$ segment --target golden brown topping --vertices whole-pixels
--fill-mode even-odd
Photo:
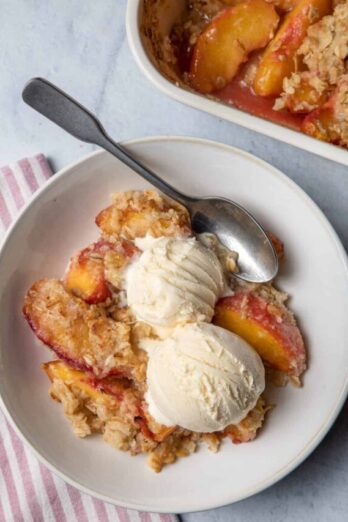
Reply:
[[[341,80],[346,71],[346,61],[348,54],[348,2],[337,5],[332,15],[326,16],[308,28],[307,35],[297,53],[297,59],[306,66],[309,70],[294,73],[283,81],[283,92],[273,108],[277,110],[287,108],[293,112],[308,113],[324,104],[332,93],[333,89]],[[305,131],[323,140],[324,133],[318,129],[316,133]]]
[[[272,408],[266,405],[265,400],[261,397],[260,397],[254,409],[248,414],[246,418],[241,421],[238,425],[234,426],[232,425],[225,429],[224,434],[230,438],[231,438],[232,442],[237,443],[249,442],[255,438],[258,430],[262,425],[264,420],[265,414]]]
[[[154,191],[130,191],[128,192],[115,194],[113,197],[113,204],[99,213],[96,219],[96,222],[106,236],[123,237],[129,239],[146,236],[148,234],[154,237],[169,236],[187,236],[192,233],[188,211],[182,206],[175,202],[163,197]]]
[[[321,140],[348,147],[348,75],[343,75],[340,79],[333,93],[327,102],[323,106],[308,114],[304,120],[302,127],[302,131]]]
[[[308,28],[307,36],[299,50],[298,54],[303,57],[303,61],[307,66],[310,71],[316,72],[321,80],[327,81],[329,85],[336,85],[340,77],[345,71],[345,60],[348,54],[348,2],[337,6],[333,14],[325,17],[316,24]]]
[[[59,357],[68,361],[76,367],[89,370],[100,377],[114,372],[127,374],[133,376],[139,365],[139,357],[132,349],[130,342],[130,326],[124,323],[118,322],[106,317],[104,309],[95,305],[88,305],[80,299],[68,293],[61,282],[53,279],[43,279],[35,283],[27,293],[24,305],[24,314],[37,337],[57,353]]]

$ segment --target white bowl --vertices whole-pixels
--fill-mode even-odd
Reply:
[[[155,138],[134,142],[128,146],[142,159],[178,188],[192,194],[225,196],[235,200],[250,210],[270,230],[285,241],[287,261],[278,281],[280,287],[291,294],[291,306],[299,318],[309,349],[309,367],[302,390],[289,386],[275,391],[271,399],[277,404],[260,435],[254,442],[235,446],[227,440],[216,456],[205,449],[166,468],[158,476],[147,467],[143,456],[133,457],[108,447],[98,436],[80,440],[75,437],[63,416],[62,407],[48,397],[48,380],[39,367],[40,363],[51,358],[50,351],[38,344],[21,314],[24,293],[36,278],[60,277],[71,254],[97,237],[98,231],[94,223],[96,213],[108,204],[110,192],[148,186],[142,180],[107,153],[97,152],[58,173],[41,189],[10,230],[1,252],[0,311],[0,392],[3,407],[17,432],[32,448],[41,461],[71,484],[86,492],[113,503],[128,507],[161,512],[181,512],[208,509],[236,501],[260,491],[283,477],[309,455],[331,426],[347,395],[348,333],[346,315],[348,307],[348,275],[346,255],[332,228],[314,203],[291,181],[269,165],[241,151],[211,142],[180,138]]]
[[[151,47],[142,33],[140,25],[141,13],[144,0],[129,0],[127,6],[127,30],[129,45],[136,61],[141,70],[154,85],[163,92],[176,100],[192,107],[206,112],[279,140],[348,166],[348,151],[344,149],[318,140],[301,133],[252,115],[184,88],[174,81],[170,81],[160,70],[156,59],[152,53]],[[157,12],[161,20],[161,31],[164,37],[169,33],[176,15],[185,0],[146,0],[159,6]]]

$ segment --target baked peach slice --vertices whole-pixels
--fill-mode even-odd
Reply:
[[[124,323],[115,321],[105,316],[104,309],[95,305],[90,305],[66,291],[62,283],[54,279],[44,279],[35,282],[27,293],[24,302],[23,313],[36,336],[57,354],[59,358],[64,360],[77,369],[89,371],[99,378],[109,375],[119,375],[132,378],[140,374],[139,370],[146,362],[142,361],[143,352],[136,353],[132,348],[130,342],[130,326]]]
[[[121,378],[109,377],[102,379],[97,379],[92,373],[76,369],[62,361],[56,360],[40,365],[51,381],[58,380],[69,386],[74,386],[86,395],[91,399],[103,400],[107,395],[113,397],[120,402],[124,399],[125,393],[133,387],[132,381],[126,378]],[[141,404],[139,401],[138,409]]]
[[[64,277],[64,285],[66,289],[89,304],[96,304],[101,303],[112,297],[112,292],[109,283],[112,283],[115,288],[119,286],[114,284],[116,280],[119,285],[121,278],[121,272],[126,266],[130,260],[138,251],[132,242],[122,239],[112,242],[102,239],[79,252],[72,258],[69,264],[68,269]]]
[[[167,236],[188,236],[192,234],[189,214],[186,208],[179,204],[162,196],[158,193],[154,191],[130,191],[128,192],[115,194],[113,197],[114,203],[110,206],[100,212],[96,218],[96,224],[102,231],[105,236],[109,236],[117,239],[122,237],[130,240],[148,235],[155,237]]]
[[[192,86],[201,93],[210,93],[220,89],[230,82],[237,73],[241,64],[247,60],[249,53],[255,50],[265,47],[272,38],[279,21],[279,18],[273,6],[264,0],[248,0],[244,2],[224,10],[215,17],[205,29],[198,38],[193,53],[190,72]]]
[[[97,390],[94,385],[95,379],[92,374],[76,369],[61,361],[53,361],[42,364],[41,367],[45,372],[52,383],[55,380],[59,380],[70,386],[74,386],[92,399],[96,399],[101,397],[102,392]]]
[[[109,412],[109,416],[126,415],[134,420],[135,424],[141,410],[140,406],[141,404],[139,394],[131,381],[125,378],[121,378],[109,377],[101,380],[97,379],[90,373],[74,369],[69,365],[61,361],[52,361],[41,366],[49,378],[53,385],[50,390],[50,394],[53,399],[61,400],[61,394],[55,395],[56,386],[62,383],[72,392],[74,396],[86,403],[87,400],[87,415],[89,410],[95,412],[101,410],[101,416],[105,415],[105,410]]]
[[[147,412],[145,404],[142,408],[140,397],[138,392],[131,381],[125,378],[108,377],[103,379],[97,379],[91,374],[87,372],[75,369],[61,361],[52,361],[41,366],[49,378],[52,383],[56,380],[60,381],[69,387],[73,387],[81,392],[92,401],[100,405],[105,404],[108,408],[113,407],[117,410],[119,406],[129,394],[132,394],[132,399],[127,402],[130,408],[136,422],[146,438],[158,442],[162,442],[171,434],[175,431],[176,426],[171,427],[167,427],[157,423],[152,418]]]
[[[284,21],[274,38],[269,44],[262,57],[257,70],[253,85],[254,90],[257,95],[264,96],[277,96],[282,92],[283,82],[284,78],[289,77],[296,67],[296,53],[303,41],[306,35],[308,27],[330,12],[331,8],[331,0],[300,0],[291,12],[286,16]]]
[[[71,260],[63,281],[66,289],[90,304],[95,304],[103,302],[110,298],[112,294],[104,275],[104,260],[105,250],[112,248],[112,244],[105,241],[101,241],[84,249],[76,254]]]
[[[293,314],[283,305],[282,298],[277,297],[283,295],[268,287],[263,286],[261,290],[252,290],[242,287],[237,287],[233,295],[220,299],[216,305],[214,323],[239,335],[249,343],[259,354],[266,364],[295,378],[300,376],[306,367],[306,356],[304,344],[300,331],[296,324]]]

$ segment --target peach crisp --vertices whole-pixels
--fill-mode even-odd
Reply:
[[[231,441],[236,444],[250,442],[256,437],[270,408],[263,393],[265,374],[263,365],[270,367],[297,385],[306,365],[306,355],[302,337],[294,316],[285,305],[287,296],[271,285],[246,285],[237,280],[237,253],[222,250],[216,238],[195,238],[191,228],[189,215],[185,208],[152,191],[131,191],[114,195],[112,205],[99,213],[96,220],[100,234],[96,241],[72,256],[62,280],[45,277],[33,283],[24,300],[23,313],[34,333],[54,354],[55,360],[41,365],[50,382],[50,396],[61,404],[75,434],[81,438],[100,432],[105,442],[132,455],[147,454],[150,467],[157,472],[180,457],[189,456],[204,441],[212,451],[217,451],[223,441]],[[164,340],[174,341],[182,335],[186,344],[195,339],[210,346],[207,356],[211,364],[214,359],[214,345],[218,343],[216,360],[220,363],[225,343],[233,343],[237,354],[242,352],[249,367],[243,366],[246,385],[252,381],[251,402],[245,407],[248,396],[243,386],[237,390],[238,402],[234,403],[234,393],[229,398],[236,422],[225,421],[219,429],[189,429],[179,422],[172,422],[163,415],[160,420],[153,408],[154,393],[150,396],[152,377],[158,390],[160,378],[153,354],[147,347],[152,342],[158,345],[156,353],[164,354],[160,347]],[[167,284],[174,271],[175,262],[181,263],[178,269],[189,289],[192,303],[197,302],[198,294],[192,290],[192,271],[188,254],[183,255],[182,248],[193,249],[198,259],[205,259],[207,266],[196,263],[194,272],[199,273],[209,299],[214,291],[218,292],[209,317],[199,316],[197,323],[179,324],[168,333],[137,317],[125,282],[134,266],[147,252],[140,249],[144,240],[152,242],[163,256],[166,246],[171,248],[169,259],[170,272],[165,272],[163,266],[156,265]],[[216,426],[215,397],[211,395],[212,382],[204,372],[197,384],[200,396],[207,394],[211,426]],[[231,380],[228,385],[233,387],[238,375],[229,369],[232,358],[227,353],[226,364],[221,370],[224,376],[231,371]],[[284,260],[284,246],[277,236],[269,234],[280,260]],[[188,380],[193,373],[193,358],[182,353]],[[274,21],[266,27],[268,34],[277,19],[273,6],[264,7]],[[254,380],[250,378],[252,368],[261,370]],[[166,357],[175,362],[173,345]],[[150,301],[150,286],[144,300]],[[196,356],[202,348],[199,344],[195,349]],[[259,7],[262,0],[253,0]],[[255,390],[254,382],[260,386]]]
[[[172,81],[186,89],[190,89],[256,115],[305,133],[318,139],[348,148],[348,114],[346,93],[348,48],[348,0],[184,0],[178,3],[176,15],[168,36],[161,36],[160,14],[164,4],[159,0],[144,0],[142,27],[144,35],[159,68]]]

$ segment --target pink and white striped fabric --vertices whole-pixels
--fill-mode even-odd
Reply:
[[[20,440],[10,426],[2,412],[0,410],[0,522],[107,522],[177,522],[177,517],[173,515],[154,514],[132,511],[108,504],[81,493],[76,489],[67,484],[44,467]],[[52,172],[44,156],[40,154],[30,158],[25,158],[11,165],[0,168],[0,242],[6,230],[14,219],[19,210],[37,189],[41,185],[51,176]]]

